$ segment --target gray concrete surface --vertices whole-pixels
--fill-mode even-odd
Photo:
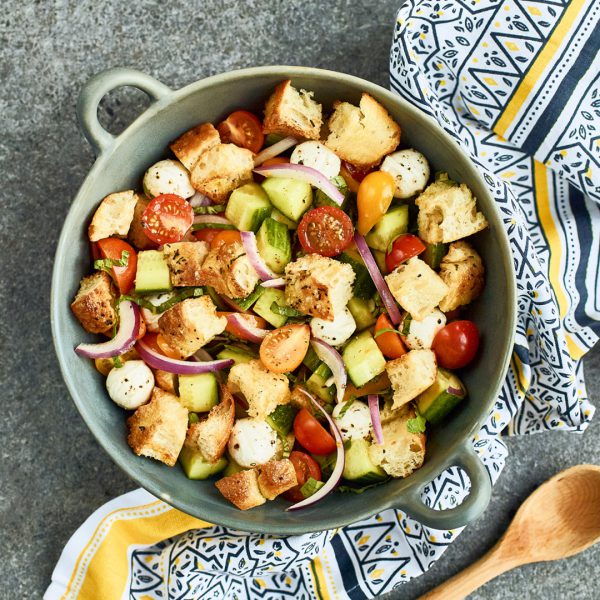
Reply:
[[[94,159],[77,129],[74,108],[79,88],[92,74],[112,66],[131,66],[146,71],[174,88],[211,74],[247,66],[278,63],[315,66],[348,72],[387,86],[388,50],[398,0],[372,2],[315,0],[270,2],[222,0],[162,3],[140,0],[125,3],[100,0],[4,3],[0,23],[0,230],[2,275],[0,317],[2,397],[0,487],[0,598],[41,598],[54,565],[71,533],[93,510],[111,498],[134,487],[97,445],[78,415],[61,380],[52,345],[48,312],[51,268],[59,230],[70,203]],[[599,419],[581,436],[557,433],[509,441],[511,456],[484,518],[470,526],[427,575],[404,586],[393,598],[414,598],[472,562],[497,539],[521,501],[541,482],[563,467],[583,462],[600,462]],[[474,598],[597,599],[600,547],[561,563],[535,565],[507,574],[480,590]],[[143,94],[126,89],[108,97],[101,111],[102,120],[116,133],[147,105]],[[586,361],[590,396],[597,401],[600,396],[600,354],[598,347]]]

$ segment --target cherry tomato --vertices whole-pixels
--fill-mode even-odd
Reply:
[[[204,228],[193,232],[194,237],[199,241],[205,241],[210,244],[213,239],[220,233],[224,230],[221,229],[209,228]]]
[[[357,194],[358,221],[357,226],[358,231],[361,235],[365,236],[387,211],[392,201],[395,189],[395,182],[393,177],[388,173],[381,171],[374,171],[366,176],[360,184]]]
[[[448,369],[455,369],[463,367],[470,363],[474,358],[477,352],[479,345],[479,334],[477,326],[471,321],[467,320],[458,320],[447,325],[437,333],[432,345],[434,351],[439,365]]]
[[[266,368],[275,373],[286,373],[295,370],[302,362],[307,352],[310,340],[310,327],[306,324],[295,324],[284,326],[269,332],[263,340],[260,346],[260,358]]]
[[[236,230],[220,230],[216,235],[212,237],[210,241],[210,245],[211,249],[217,248],[224,244],[231,244],[237,242],[241,243],[241,239],[240,232]]]
[[[174,194],[162,194],[152,199],[144,211],[141,218],[142,226],[147,237],[159,245],[178,242],[183,238],[193,222],[194,213],[192,207],[182,198]]]
[[[261,167],[265,167],[270,166],[277,164],[285,164],[290,162],[289,158],[285,157],[283,157],[277,156],[279,157],[275,157],[265,160],[261,165]]]
[[[382,313],[377,320],[375,327],[375,340],[379,348],[385,357],[392,359],[399,358],[407,352],[405,347],[399,334],[390,331],[378,335],[378,332],[385,329],[394,329],[393,325],[386,314]]]
[[[143,342],[148,346],[155,352],[171,358],[175,358],[179,359],[179,356],[175,354],[173,350],[165,343],[164,338],[160,334],[148,332],[143,336]]]
[[[402,234],[393,242],[392,247],[389,252],[386,253],[386,264],[388,271],[392,271],[400,264],[415,256],[421,254],[426,248],[422,241],[416,236],[412,234]]]
[[[239,316],[249,327],[253,327],[261,329],[267,329],[267,322],[261,317],[250,314],[240,313]],[[253,341],[253,337],[248,335],[238,324],[228,322],[225,331],[245,340]],[[226,317],[231,314],[237,314],[239,313],[217,311],[217,315]]]
[[[116,266],[112,267],[110,273],[112,278],[118,287],[121,294],[127,294],[132,289],[135,279],[137,267],[137,254],[134,248],[126,242],[117,238],[107,238],[99,240],[96,244],[98,252],[102,258],[116,260],[122,259],[124,251],[128,253],[127,266]]]
[[[264,135],[262,129],[262,124],[258,118],[253,114],[244,110],[240,110],[232,113],[222,122],[217,127],[222,143],[232,143],[236,145],[250,150],[255,153],[259,152],[263,145],[264,141]]]
[[[300,222],[297,230],[298,238],[306,253],[316,253],[328,257],[336,256],[349,247],[353,239],[354,228],[350,217],[338,207],[326,206],[312,209],[305,213]]]
[[[345,390],[343,401],[346,402],[353,396],[357,398],[366,396],[372,394],[379,394],[390,389],[391,384],[386,372],[384,371],[381,375],[377,376],[362,386],[358,387],[349,382]]]
[[[340,173],[346,182],[350,191],[354,193],[357,193],[360,183],[372,169],[367,169],[363,170],[345,161],[342,161]]]
[[[147,329],[146,324],[144,318],[143,318],[140,313],[140,325],[138,330],[138,334],[136,336],[136,340],[143,338],[146,334]]]
[[[336,450],[336,443],[333,437],[306,408],[302,408],[296,415],[293,425],[293,429],[296,440],[300,445],[313,454],[322,455],[330,454]]]
[[[294,502],[298,502],[304,499],[300,489],[308,480],[311,477],[316,480],[321,481],[321,471],[317,462],[309,455],[303,452],[294,450],[290,454],[289,459],[294,466],[298,485],[293,487],[284,494],[285,498]]]
[[[97,242],[90,242],[89,245],[92,262],[100,258],[101,258],[99,250],[97,244]]]
[[[161,333],[157,334],[156,343],[162,354],[170,358],[179,359],[181,358],[179,354],[175,350],[170,347]]]

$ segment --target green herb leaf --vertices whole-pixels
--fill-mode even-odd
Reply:
[[[198,423],[200,420],[198,414],[194,412],[190,412],[188,415],[188,424],[190,425],[196,423]]]
[[[123,365],[123,361],[122,361],[120,356],[116,356],[114,357],[113,358],[113,364],[115,368],[121,368]]]
[[[93,265],[95,269],[99,270],[103,270],[109,272],[112,268],[116,266],[123,267],[127,267],[128,263],[129,253],[127,250],[123,250],[122,254],[120,259],[113,259],[109,258],[99,259],[95,260]]]
[[[417,412],[416,417],[408,420],[407,423],[407,428],[409,432],[414,434],[419,433],[424,433],[426,429],[426,420],[421,414]]]
[[[210,206],[204,206],[194,207],[194,214],[207,214],[212,215],[221,213],[225,211],[226,207],[223,205],[214,205]]]
[[[286,306],[282,306],[273,301],[270,307],[271,312],[278,314],[282,316],[291,317],[304,317],[306,314],[291,307]]]
[[[407,313],[402,323],[402,327],[401,334],[405,336],[409,335],[412,320],[412,316],[408,313]]]
[[[346,412],[353,403],[357,398],[353,395],[351,395],[347,401],[344,404],[338,415],[338,419],[342,418]]]
[[[403,334],[400,331],[392,328],[385,328],[376,332],[374,336],[375,339],[379,336],[385,333],[391,332],[399,334]]]
[[[324,486],[324,482],[315,479],[311,477],[305,483],[300,489],[301,493],[303,494],[304,498],[308,498],[317,492],[320,488]]]
[[[245,298],[234,298],[233,301],[244,310],[248,309],[255,303],[265,290],[261,285],[257,285],[253,291]]]

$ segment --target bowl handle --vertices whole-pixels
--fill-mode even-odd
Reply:
[[[146,92],[155,102],[172,93],[171,89],[152,77],[137,70],[126,68],[112,68],[99,73],[87,81],[80,93],[77,104],[77,115],[80,126],[85,136],[97,155],[108,149],[114,142],[116,138],[102,127],[98,119],[98,106],[104,95],[117,88],[124,86],[132,86]]]
[[[487,470],[479,458],[470,441],[460,449],[450,466],[458,466],[464,469],[468,475],[471,482],[470,494],[455,508],[444,510],[435,510],[422,502],[421,493],[426,484],[409,492],[396,502],[394,502],[394,507],[406,512],[409,516],[429,527],[444,530],[455,529],[479,518],[488,506],[491,496],[492,485]]]

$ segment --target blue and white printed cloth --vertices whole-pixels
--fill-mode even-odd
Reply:
[[[600,2],[587,0],[408,0],[398,12],[391,55],[391,87],[434,119],[470,154],[483,173],[503,215],[512,246],[518,281],[518,323],[511,367],[492,413],[473,442],[495,482],[502,469],[507,453],[501,434],[524,434],[553,429],[584,431],[595,410],[587,400],[580,358],[597,342],[600,331],[600,58]],[[427,570],[461,532],[428,529],[394,509],[334,532],[282,538],[224,530],[185,515],[140,489],[109,502],[86,521],[66,546],[45,597],[150,600],[172,598],[307,598],[370,598],[389,591]],[[464,498],[469,484],[458,469],[450,469],[429,485],[428,502],[439,507],[450,507]]]

